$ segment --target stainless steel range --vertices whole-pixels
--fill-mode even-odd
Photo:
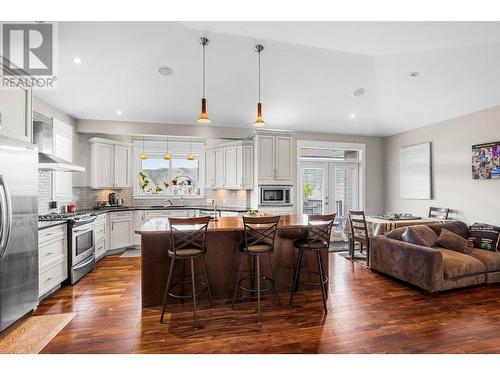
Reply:
[[[95,267],[95,238],[94,223],[96,215],[85,213],[77,213],[75,214],[53,214],[43,215],[39,217],[39,221],[68,221],[68,257],[69,279],[70,283],[74,284]]]

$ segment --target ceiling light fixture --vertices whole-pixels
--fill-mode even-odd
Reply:
[[[148,159],[148,155],[145,152],[145,143],[144,138],[143,136],[142,143],[142,153],[140,154],[140,158],[141,160],[145,160]]]
[[[158,74],[162,75],[160,76],[168,77],[172,75],[173,75],[173,69],[169,67],[165,66],[162,66],[158,68]]]
[[[265,127],[266,125],[265,121],[263,120],[262,113],[261,92],[261,53],[265,47],[259,44],[255,46],[255,50],[258,54],[258,96],[257,113],[257,117],[254,123],[254,126],[259,127]]]
[[[410,77],[417,77],[420,73],[416,71],[410,73]]]
[[[202,46],[202,107],[201,112],[197,121],[197,122],[202,123],[210,123],[210,121],[207,114],[206,104],[205,85],[205,70],[206,72],[205,65],[205,49],[209,42],[208,38],[203,37],[199,39]]]
[[[80,64],[82,63],[82,59],[79,57],[75,57],[74,56],[73,61],[75,64]]]
[[[187,160],[191,160],[190,161],[194,160],[194,155],[192,153],[192,141],[190,136],[189,141],[189,151],[190,149],[188,156],[187,155]]]
[[[167,148],[166,146],[166,152],[163,157],[164,160],[171,160],[172,157],[171,156],[169,152],[169,141],[167,136],[166,141]]]
[[[117,111],[116,109],[116,114],[118,115],[122,115],[123,111],[122,113],[122,110],[118,109]]]
[[[356,118],[356,116],[353,112],[352,114],[351,112],[350,117],[352,119]]]

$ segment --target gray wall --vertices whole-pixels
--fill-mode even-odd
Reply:
[[[427,216],[429,206],[448,207],[453,210],[453,217],[464,221],[469,224],[475,222],[484,222],[500,226],[500,180],[473,180],[471,174],[471,146],[475,144],[500,141],[500,106],[491,108],[389,137],[385,139],[385,164],[386,168],[385,197],[386,210],[393,212],[410,212],[418,215]],[[401,147],[431,141],[432,164],[433,200],[408,200],[400,198],[399,171],[399,151]]]
[[[369,214],[376,214],[384,212],[384,183],[385,179],[384,170],[384,138],[378,137],[359,136],[321,133],[305,133],[299,132],[294,135],[297,140],[324,141],[354,143],[362,143],[366,145],[365,184],[365,211]]]

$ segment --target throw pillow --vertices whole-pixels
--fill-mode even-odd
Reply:
[[[405,233],[408,232],[406,237],[410,241],[406,241],[402,236],[403,241],[412,243],[423,246],[433,247],[438,236],[432,229],[425,225],[415,225],[406,228]],[[416,242],[409,242],[414,241]]]
[[[468,240],[473,242],[475,248],[479,248],[487,250],[496,251],[500,251],[500,227],[492,225],[481,223],[476,223],[469,227]]]
[[[461,252],[466,252],[468,245],[468,240],[448,230],[443,228],[437,240],[436,239],[436,244],[444,248]]]

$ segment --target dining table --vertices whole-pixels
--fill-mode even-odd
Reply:
[[[399,218],[387,218],[379,216],[366,216],[366,221],[369,237],[373,236],[382,235],[396,228],[405,227],[424,224],[424,225],[431,224],[442,223],[448,221],[448,220],[433,218],[421,217]],[[350,224],[348,219],[344,228],[344,234],[351,237],[351,229]]]

